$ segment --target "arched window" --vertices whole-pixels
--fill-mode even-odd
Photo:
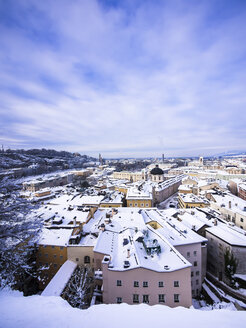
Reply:
[[[85,263],[90,263],[90,257],[89,256],[85,256],[84,259],[84,263],[87,264]]]

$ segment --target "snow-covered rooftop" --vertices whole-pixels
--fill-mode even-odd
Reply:
[[[41,245],[45,245],[62,246],[66,246],[69,244],[69,240],[72,234],[73,229],[50,229],[44,228],[41,233],[38,244]]]
[[[246,215],[246,201],[230,193],[221,193],[219,194],[213,194],[216,204],[227,209],[231,210],[231,211],[239,213],[243,215]]]
[[[49,283],[44,290],[41,295],[44,296],[60,296],[62,293],[65,287],[72,275],[74,271],[77,266],[77,264],[69,260],[67,260],[61,267]]]
[[[206,230],[220,239],[224,240],[227,243],[234,246],[241,246],[246,247],[246,233],[244,230],[240,229],[240,230],[235,227],[222,223],[218,222],[217,225],[207,228],[206,229]]]

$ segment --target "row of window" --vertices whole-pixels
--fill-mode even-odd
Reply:
[[[57,258],[57,255],[55,254],[52,256],[55,258]],[[63,255],[60,255],[59,258],[62,259],[63,259]],[[43,255],[47,258],[48,256],[47,252],[46,254]],[[42,256],[42,253],[40,253],[40,256]]]
[[[158,302],[161,303],[166,303],[166,295],[164,294],[159,294],[158,297]],[[138,294],[133,294],[133,303],[140,303],[140,295]],[[150,300],[149,295],[145,294],[146,295],[142,295],[142,303],[149,303]],[[174,294],[173,297],[173,299],[175,303],[179,303],[180,301],[180,295],[178,294]],[[123,302],[123,298],[121,297],[117,297],[116,300],[117,303],[121,303]]]
[[[190,258],[191,254],[190,252],[187,252],[187,257]],[[197,256],[197,251],[193,251],[193,255],[196,256]]]
[[[196,285],[199,285],[199,279],[196,279]],[[193,282],[191,282],[191,286],[193,286]]]
[[[86,264],[90,264],[90,257],[88,256],[84,256],[84,263]],[[79,258],[76,258],[77,263],[79,260]],[[93,261],[94,263],[94,258]]]
[[[90,257],[89,256],[85,256],[84,259],[84,263],[86,264],[90,264]],[[57,255],[55,254],[52,256],[55,258],[57,258]],[[48,256],[47,252],[46,254],[43,255],[47,258]],[[63,259],[63,255],[58,256],[61,258],[59,259]],[[77,263],[79,260],[79,258],[76,258]],[[42,253],[40,253],[40,256],[42,256]]]
[[[200,271],[196,271],[195,274],[197,276],[201,275],[200,274]],[[194,275],[194,272],[192,270],[191,272],[191,277],[195,276]]]
[[[163,281],[159,281],[158,283],[158,287],[164,287],[164,283]],[[116,283],[117,286],[122,286],[122,280],[117,280]],[[139,281],[134,281],[133,284],[134,287],[139,287]],[[142,286],[144,287],[148,287],[148,281],[143,281]],[[178,287],[180,286],[179,281],[174,281],[174,287]]]
[[[60,246],[60,250],[63,250],[64,248],[64,246]],[[58,247],[53,245],[51,246],[54,250],[55,247]],[[43,245],[43,248],[46,248],[47,246],[48,245]]]
[[[133,207],[133,205],[136,207],[140,206],[138,205],[137,203],[133,204],[134,203],[129,203],[129,206],[132,207]],[[142,207],[149,207],[149,204],[147,203],[145,204],[141,203],[140,205]]]

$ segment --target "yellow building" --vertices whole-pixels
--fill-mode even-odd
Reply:
[[[65,261],[67,260],[67,248],[64,244],[64,246],[48,245],[38,245],[37,258],[37,266],[40,278],[39,285],[40,289],[43,289],[47,285],[57,272]]]
[[[115,194],[111,195],[103,200],[100,204],[100,207],[112,207],[110,208],[118,207],[122,207],[124,202],[124,195],[119,193],[120,194]]]
[[[178,192],[183,194],[187,194],[192,193],[192,190],[189,186],[185,185],[180,185],[178,188]]]
[[[127,180],[134,182],[145,180],[147,180],[147,171],[143,169],[142,171],[138,172],[120,171],[122,172],[113,172],[113,177],[114,179]]]
[[[144,190],[140,190],[142,189],[135,187],[133,187],[128,189],[127,195],[126,197],[127,207],[143,207],[141,208],[148,207],[152,207],[153,205],[153,201],[152,192]]]
[[[207,199],[199,197],[193,194],[185,194],[179,193],[178,198],[179,209],[180,208],[193,208],[197,207],[202,208],[209,206],[209,202]]]

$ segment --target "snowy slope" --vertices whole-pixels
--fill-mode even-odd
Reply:
[[[0,292],[0,327],[8,328],[12,327],[39,328],[85,327],[90,328],[94,327],[107,328],[115,327],[120,328],[131,328],[135,327],[148,328],[152,327],[193,328],[223,327],[224,328],[241,328],[246,327],[246,312],[242,312],[223,310],[203,311],[178,307],[174,309],[165,306],[157,305],[153,307],[143,304],[132,306],[124,304],[116,305],[98,305],[90,307],[88,310],[81,310],[72,308],[68,303],[59,297],[32,296],[28,297],[24,297],[19,293],[12,293]]]

